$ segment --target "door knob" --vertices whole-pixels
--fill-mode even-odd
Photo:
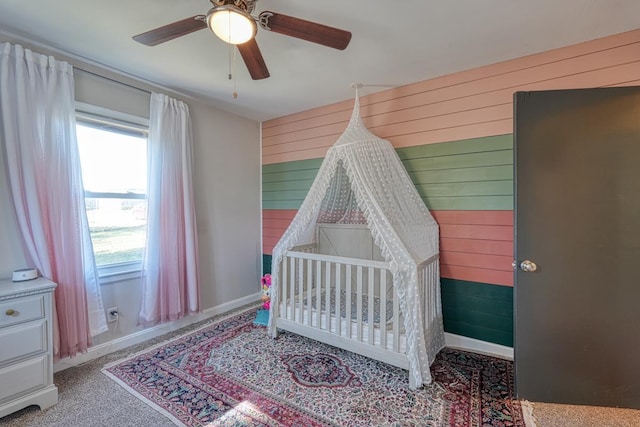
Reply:
[[[529,260],[524,260],[520,265],[521,270],[527,272],[535,272],[537,269],[537,265],[533,262]]]

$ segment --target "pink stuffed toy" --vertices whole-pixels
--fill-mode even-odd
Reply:
[[[263,306],[262,304],[263,309],[268,310],[270,309],[270,296],[271,278],[271,274],[265,274],[261,279],[262,289],[262,294],[261,299],[263,302]]]

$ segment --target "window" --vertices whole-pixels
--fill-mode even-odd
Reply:
[[[85,194],[85,201],[90,232],[101,282],[105,282],[139,276],[144,250],[146,235],[147,202],[146,198],[147,178],[147,162],[146,157],[148,126],[147,120],[84,104],[80,104],[77,113],[77,135]]]

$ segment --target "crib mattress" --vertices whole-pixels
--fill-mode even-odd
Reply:
[[[335,315],[335,309],[328,317],[325,310],[321,310],[320,315],[319,327],[318,322],[317,310],[314,308],[309,309],[296,302],[293,306],[289,305],[286,308],[286,314],[285,318],[300,324],[309,326],[311,328],[325,330],[340,336],[356,340],[358,336],[358,330],[359,326],[356,320],[349,322],[344,318],[340,317],[340,330],[338,334],[338,319]],[[361,324],[362,329],[360,335],[362,342],[372,344],[377,347],[381,347],[382,339],[382,334],[385,334],[385,348],[392,351],[394,340],[393,331],[387,327],[383,329],[377,325],[373,325],[373,343],[369,342],[369,326],[364,320]],[[406,339],[402,322],[400,322],[398,334],[398,353],[406,353]],[[279,312],[282,313],[285,309],[284,303],[281,303]]]
[[[367,294],[362,294],[362,313],[361,317],[363,322],[369,322],[369,299]],[[373,297],[373,308],[374,306],[373,320],[376,325],[380,324],[381,315],[380,308],[380,297]],[[347,294],[345,290],[341,290],[340,295],[340,317],[347,318]],[[393,314],[393,301],[387,299],[385,314],[386,323],[389,324],[392,322]],[[353,321],[356,321],[358,317],[357,309],[353,302],[357,301],[357,293],[351,293],[351,298],[352,306],[350,312],[350,316]],[[332,316],[336,315],[336,292],[331,292],[329,296],[329,307]],[[326,311],[326,291],[322,289],[320,301],[320,310]],[[310,305],[314,309],[318,307],[317,300],[317,293],[313,291]],[[307,306],[307,295],[304,295],[303,303]]]

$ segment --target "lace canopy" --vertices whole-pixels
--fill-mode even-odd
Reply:
[[[376,136],[366,129],[359,115],[359,101],[356,93],[353,113],[346,130],[329,150],[309,191],[294,219],[273,250],[272,265],[272,299],[276,300],[278,271],[283,254],[295,246],[314,243],[316,223],[367,224],[376,244],[380,249],[385,261],[389,263],[404,319],[407,338],[407,355],[415,384],[431,383],[429,366],[444,343],[441,314],[434,325],[425,325],[418,289],[417,265],[439,254],[438,226],[422,200],[391,143]],[[271,314],[269,331],[275,337],[275,323]],[[436,337],[427,342],[425,336]]]

